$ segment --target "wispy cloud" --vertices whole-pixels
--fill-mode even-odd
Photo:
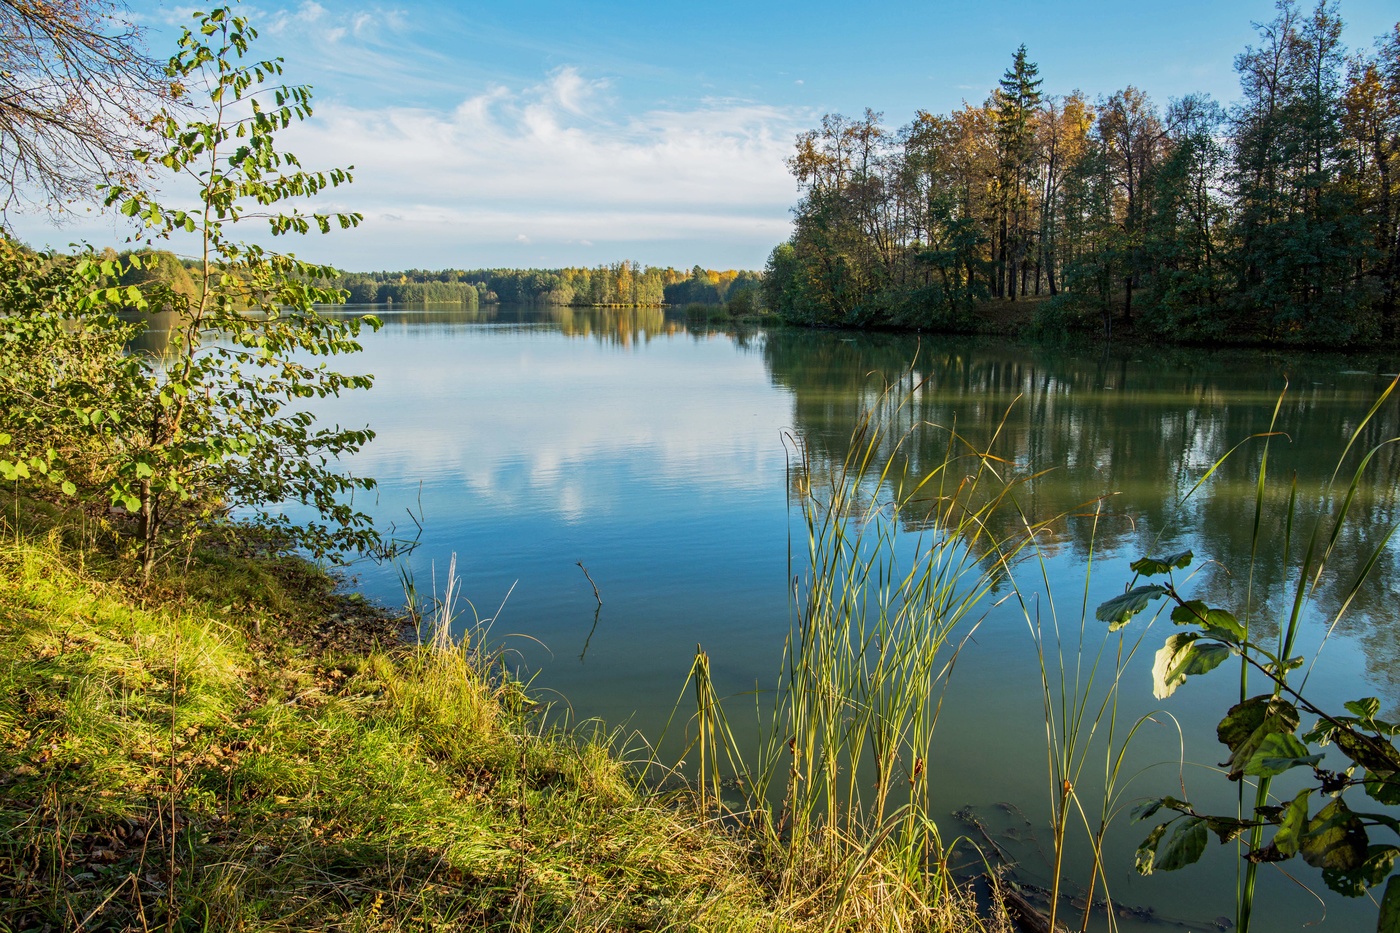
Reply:
[[[360,108],[337,102],[318,109],[316,120],[289,133],[289,144],[308,165],[354,164],[356,185],[338,198],[366,215],[365,236],[397,227],[396,236],[423,236],[474,245],[632,242],[643,238],[736,237],[770,246],[786,234],[794,188],[784,164],[793,136],[812,116],[740,100],[706,100],[689,109],[656,109],[637,114],[623,113],[609,97],[610,82],[565,65],[530,87],[493,86],[469,97],[450,110],[402,107]]]
[[[588,264],[625,258],[660,264],[755,267],[788,232],[796,189],[784,166],[795,134],[817,120],[817,112],[728,96],[686,97],[648,82],[646,67],[608,68],[564,55],[558,46],[524,73],[460,57],[460,42],[443,47],[429,29],[442,10],[429,17],[390,6],[323,0],[252,0],[238,8],[261,32],[256,55],[288,58],[288,81],[312,83],[317,101],[313,120],[289,128],[278,141],[311,168],[354,165],[355,184],[327,193],[308,206],[319,211],[360,211],[366,220],[354,234],[276,243],[301,255],[350,267]],[[157,46],[190,22],[194,6],[136,5],[137,15]],[[45,238],[66,241],[70,234],[106,241],[105,222],[93,220]],[[480,43],[491,27],[484,33],[463,31],[463,41]],[[259,237],[252,225],[239,236]]]

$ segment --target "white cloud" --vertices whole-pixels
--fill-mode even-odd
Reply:
[[[247,3],[236,9],[235,14],[246,17],[265,42],[269,40],[292,44],[298,51],[298,59],[303,62],[319,55],[333,61],[345,51],[329,49],[347,39],[364,40],[355,53],[368,55],[385,33],[400,34],[410,23],[403,11],[395,9],[348,10],[341,3],[330,9],[315,0],[304,0],[298,4],[266,5]],[[189,5],[149,10],[136,20],[148,25],[180,28],[193,25],[193,16],[205,8]],[[380,68],[387,62],[378,58],[371,64]]]
[[[319,22],[326,16],[326,8],[313,0],[308,0],[292,10],[283,9],[271,14],[260,28],[272,35],[278,35],[290,30],[300,30]]]
[[[355,185],[325,193],[307,206],[321,212],[361,211],[366,222],[352,235],[277,241],[268,245],[350,268],[508,264],[561,265],[630,259],[660,264],[755,268],[788,232],[796,190],[784,164],[796,133],[816,122],[818,113],[728,97],[635,105],[636,99],[653,93],[639,78],[599,75],[580,65],[564,65],[536,79],[470,76],[442,54],[413,41],[422,24],[394,9],[372,5],[262,0],[242,7],[268,39],[260,54],[297,55],[297,80],[309,80],[317,91],[315,118],[287,129],[277,143],[312,169],[354,165]],[[158,31],[190,23],[190,7],[146,8],[142,21]],[[29,237],[63,244],[79,235],[108,241],[105,221],[55,233],[34,228]],[[247,224],[237,235],[262,241],[257,225]]]
[[[795,133],[812,121],[812,115],[740,100],[709,99],[692,106],[627,114],[609,96],[610,83],[565,66],[533,86],[515,89],[496,84],[464,99],[451,110],[407,107],[362,108],[336,101],[318,108],[316,120],[290,132],[286,143],[308,166],[354,165],[355,185],[333,196],[345,207],[367,215],[361,236],[370,237],[395,227],[394,238],[412,232],[474,243],[602,243],[646,238],[745,237],[771,245],[786,236],[795,190],[784,163]]]

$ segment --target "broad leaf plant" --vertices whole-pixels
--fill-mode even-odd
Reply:
[[[152,123],[160,145],[134,154],[139,162],[197,196],[183,208],[134,183],[103,186],[104,203],[140,224],[142,240],[192,244],[193,295],[158,282],[121,286],[141,258],[33,254],[6,237],[0,250],[5,292],[0,317],[0,385],[7,401],[0,411],[0,478],[21,481],[43,480],[70,494],[104,499],[128,527],[144,576],[169,549],[233,510],[284,532],[284,541],[319,556],[374,549],[382,544],[368,517],[353,506],[353,495],[373,488],[374,480],[342,472],[335,461],[371,440],[371,430],[318,424],[303,401],[371,386],[371,376],[334,372],[324,360],[357,350],[361,326],[379,327],[375,317],[333,318],[317,312],[317,304],[341,302],[343,294],[324,285],[336,270],[234,239],[236,224],[261,221],[273,236],[355,227],[362,217],[355,213],[307,213],[292,204],[351,181],[348,170],[310,171],[275,145],[276,133],[312,115],[310,88],[281,83],[282,62],[249,56],[256,32],[245,19],[222,8],[195,15],[194,28],[185,30],[166,72],[184,107],[161,112]],[[166,312],[176,321],[163,354],[137,354],[124,349],[152,312]],[[294,501],[311,507],[317,518],[298,524],[281,507]]]

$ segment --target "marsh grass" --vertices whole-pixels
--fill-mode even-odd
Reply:
[[[62,536],[15,535],[7,527],[0,555],[0,917],[7,929],[157,930],[478,930],[803,929],[804,922],[777,897],[745,844],[667,796],[643,793],[606,733],[548,728],[522,698],[525,690],[483,660],[478,644],[454,635],[448,601],[429,608],[432,636],[423,647],[395,643],[399,621],[380,618],[307,566],[238,552],[196,553],[180,575],[147,590],[144,606],[95,551],[79,561]],[[381,645],[340,637],[345,623],[377,632]]]
[[[1276,626],[1275,658],[1293,659],[1304,623],[1310,621],[1322,627],[1324,634],[1311,659],[1297,659],[1306,665],[1299,683],[1293,686],[1287,666],[1267,685],[1273,697],[1304,688],[1325,646],[1379,562],[1397,526],[1390,524],[1357,567],[1334,566],[1337,545],[1363,518],[1352,511],[1372,479],[1367,474],[1377,456],[1400,438],[1385,438],[1367,448],[1368,427],[1395,394],[1400,377],[1392,381],[1353,428],[1330,477],[1321,490],[1300,492],[1296,475],[1285,478],[1286,498],[1281,510],[1282,542],[1265,540],[1268,512],[1278,495],[1269,495],[1274,481],[1269,468],[1270,446],[1283,436],[1278,421],[1288,390],[1281,391],[1268,431],[1253,439],[1262,443],[1257,474],[1245,604],[1238,616],[1248,641],[1273,620],[1259,618],[1270,602],[1256,599],[1257,582],[1275,560],[1291,583],[1280,586],[1284,610]],[[1246,860],[1237,887],[1237,926],[1241,933],[1248,933],[1252,927],[1258,879],[1259,862]],[[1256,779],[1252,806],[1246,803],[1246,781],[1240,781],[1239,815],[1253,814],[1272,801],[1270,776]],[[1241,653],[1239,667],[1239,697],[1242,703],[1249,695],[1251,667],[1248,657]],[[1249,852],[1261,847],[1264,827],[1254,826],[1246,838]],[[1309,498],[1320,505],[1308,529],[1303,512]],[[1211,466],[1212,473],[1239,449],[1239,445]],[[1334,599],[1325,604],[1321,599],[1328,587],[1336,591]]]
[[[1150,629],[1146,624],[1132,633],[1094,627],[1090,596],[1102,502],[1095,502],[1077,517],[1092,522],[1082,590],[1074,624],[1064,625],[1039,539],[1034,539],[1035,566],[1039,569],[1040,592],[1031,595],[1013,579],[1012,583],[1036,649],[1044,717],[1051,834],[1049,902],[1046,919],[1050,929],[1059,929],[1066,854],[1072,827],[1082,831],[1092,859],[1079,925],[1081,932],[1088,929],[1096,903],[1104,904],[1109,929],[1117,928],[1112,897],[1104,869],[1104,840],[1109,828],[1124,808],[1127,787],[1140,772],[1125,773],[1129,750],[1138,731],[1147,723],[1171,720],[1170,714],[1147,713],[1126,726],[1121,722],[1119,705],[1124,674]],[[1088,770],[1102,763],[1102,773]]]
[[[736,742],[725,700],[713,691],[707,654],[699,648],[691,674],[697,704],[690,750],[698,763],[695,779],[700,804],[754,832],[784,898],[821,918],[827,929],[940,929],[940,912],[961,898],[948,866],[952,843],[942,837],[931,809],[930,767],[942,698],[957,659],[1036,529],[998,520],[1029,477],[1011,477],[1008,463],[994,454],[1000,424],[978,443],[955,429],[922,422],[915,412],[920,385],[901,384],[884,392],[859,423],[842,463],[814,465],[799,444],[791,483],[800,516],[791,622],[779,685],[768,708],[758,699],[757,751]],[[940,432],[942,462],[915,465],[909,451],[923,432]],[[732,776],[735,793],[723,794],[724,770]]]

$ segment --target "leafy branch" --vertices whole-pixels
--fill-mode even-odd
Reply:
[[[1245,845],[1244,857],[1254,863],[1280,862],[1298,856],[1321,872],[1330,889],[1347,896],[1357,896],[1388,879],[1380,913],[1379,933],[1400,931],[1400,878],[1392,876],[1400,845],[1371,843],[1368,830],[1382,827],[1400,837],[1400,821],[1386,813],[1353,811],[1344,800],[1345,791],[1358,787],[1378,805],[1400,805],[1400,752],[1393,742],[1400,725],[1379,718],[1380,700],[1371,696],[1344,703],[1345,714],[1327,713],[1288,683],[1288,673],[1302,666],[1304,658],[1273,652],[1249,638],[1246,628],[1230,611],[1184,597],[1171,579],[1171,572],[1191,565],[1193,553],[1186,551],[1163,558],[1142,558],[1130,566],[1140,578],[1167,574],[1168,582],[1137,585],[1100,605],[1095,615],[1116,631],[1163,597],[1174,605],[1169,618],[1185,630],[1170,635],[1157,653],[1152,675],[1155,696],[1166,699],[1190,677],[1206,674],[1234,655],[1272,682],[1273,692],[1251,697],[1231,707],[1217,727],[1217,738],[1231,752],[1224,766],[1231,782],[1247,776],[1267,780],[1297,768],[1310,768],[1316,785],[1302,789],[1285,805],[1258,805],[1250,818],[1203,814],[1187,802],[1169,796],[1149,800],[1134,811],[1135,820],[1146,820],[1166,809],[1178,815],[1156,825],[1136,850],[1136,866],[1141,873],[1182,868],[1200,859],[1213,832],[1223,844],[1239,839],[1248,831],[1276,827],[1268,844]],[[1325,752],[1313,750],[1333,743],[1349,763],[1339,771],[1321,767]],[[1314,727],[1299,736],[1300,710],[1318,718]],[[1314,813],[1308,807],[1313,794],[1332,799]]]

